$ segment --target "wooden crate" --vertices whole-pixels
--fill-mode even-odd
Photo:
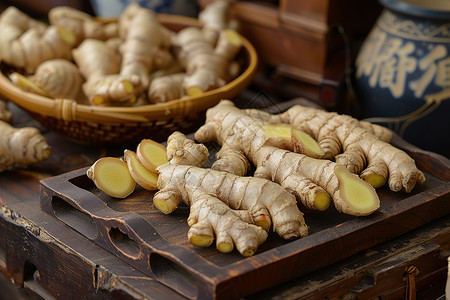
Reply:
[[[332,207],[325,212],[308,214],[306,220],[309,227],[309,236],[292,241],[285,241],[272,232],[267,241],[261,245],[254,256],[245,258],[236,251],[228,254],[219,253],[213,246],[204,248],[192,246],[187,239],[188,226],[186,221],[189,213],[189,207],[182,205],[170,215],[164,215],[151,203],[154,192],[137,187],[134,193],[125,200],[117,200],[98,190],[86,174],[87,167],[45,179],[41,181],[41,206],[43,210],[134,267],[189,299],[236,299],[256,293],[327,266],[403,234],[450,213],[450,162],[437,155],[417,149],[397,137],[392,141],[395,146],[405,149],[416,161],[419,168],[426,173],[427,183],[417,187],[409,194],[392,192],[386,187],[377,190],[382,207],[368,217],[356,217],[340,213]],[[219,149],[212,142],[209,146],[211,155]]]
[[[275,1],[237,1],[232,8],[232,16],[238,20],[241,33],[251,41],[257,50],[263,73],[266,67],[274,68],[275,76],[293,79],[299,83],[299,90],[306,89],[305,85],[311,85],[316,87],[315,96],[324,106],[334,108],[342,94],[340,90],[347,70],[351,64],[361,42],[370,29],[382,9],[376,0],[365,1],[349,0],[280,0],[274,4]],[[306,96],[299,94],[294,96],[291,92],[287,97]]]
[[[235,299],[247,296],[324,267],[400,235],[450,213],[450,183],[427,174],[427,182],[414,190],[411,194],[394,193],[385,188],[378,191],[382,207],[375,213],[365,218],[344,215],[331,208],[325,212],[307,216],[306,220],[310,228],[310,236],[292,241],[285,241],[271,232],[267,241],[261,245],[254,256],[246,258],[237,253],[222,254],[213,247],[202,248],[190,245],[187,238],[188,226],[186,222],[189,212],[188,206],[181,206],[170,215],[165,215],[158,211],[152,203],[153,192],[138,188],[128,200],[119,201],[100,192],[85,175],[87,168],[78,170],[44,180],[41,184],[41,208],[113,254],[124,260],[137,269],[190,299]]]
[[[218,254],[212,247],[203,252],[221,256],[230,263],[226,268],[214,268],[227,276],[232,275],[229,271],[238,267],[257,268],[261,276],[271,275],[273,282],[266,286],[256,277],[251,277],[252,283],[242,290],[256,289],[261,291],[244,298],[250,300],[348,298],[370,299],[379,296],[384,299],[401,299],[404,295],[406,282],[403,278],[404,268],[414,263],[420,272],[416,282],[417,299],[425,299],[420,294],[437,300],[441,294],[431,294],[429,290],[436,290],[435,278],[441,284],[446,278],[446,259],[450,247],[449,190],[440,193],[436,183],[442,182],[447,188],[450,180],[450,162],[434,154],[399,143],[407,148],[431,181],[409,195],[397,194],[384,205],[380,215],[361,219],[356,218],[339,227],[331,227],[325,231],[318,232],[318,227],[314,224],[314,236],[302,241],[283,242],[284,246],[273,249],[274,239],[267,241],[255,257],[245,259],[235,253],[231,256]],[[68,172],[91,165],[98,157],[122,155],[123,148],[97,148],[70,143],[54,133],[47,131],[45,135],[52,147],[53,153],[48,160],[32,166],[5,171],[0,178],[0,272],[4,273],[19,286],[44,299],[71,299],[75,296],[80,299],[186,299],[151,275],[147,275],[133,267],[131,259],[116,251],[106,250],[70,227],[66,223],[92,228],[94,224],[82,221],[96,219],[94,215],[67,209],[71,204],[57,208],[62,193],[56,193],[46,200],[54,202],[58,218],[41,211],[39,205],[40,179],[50,179],[46,183],[54,187],[54,182],[63,182],[73,189],[83,181],[69,180]],[[285,265],[285,270],[289,276],[296,272],[305,274],[282,284],[276,284],[283,278],[281,262],[271,266],[273,273],[264,273],[269,265],[253,264],[270,255],[286,256],[295,247],[316,240],[320,237],[331,239],[318,248],[311,247],[302,254],[312,258]],[[137,208],[151,205],[150,200],[143,198],[141,205],[133,201],[109,201],[113,214],[120,212],[130,215],[143,213]],[[180,221],[164,231],[175,227],[174,236],[186,228],[186,211],[180,211],[174,216],[162,216]],[[25,112],[19,113],[14,109],[14,120],[18,121],[17,126],[35,124]],[[348,231],[352,222],[359,229],[365,223],[366,228],[376,232],[358,239],[358,234]],[[113,229],[113,240],[126,253],[126,245],[134,245]],[[357,244],[351,252],[359,252],[345,260],[341,257],[351,254],[338,252],[348,246],[349,240]],[[398,238],[383,243],[379,241],[415,227],[420,227]],[[186,237],[181,234],[178,243],[186,245]],[[446,212],[447,216],[432,222],[429,221]],[[383,191],[381,196],[384,201],[391,192]],[[366,249],[368,241],[377,245]],[[100,233],[103,225],[96,220]],[[324,261],[317,259],[321,252]],[[303,264],[306,268],[300,269],[297,264]],[[187,251],[196,256],[198,251]],[[437,291],[442,293],[443,289],[439,285]],[[109,234],[97,238],[109,238]],[[63,174],[63,178],[53,176]],[[213,258],[204,256],[207,261]],[[410,208],[416,202],[416,208]]]

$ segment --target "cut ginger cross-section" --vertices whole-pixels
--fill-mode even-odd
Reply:
[[[128,169],[127,163],[118,158],[110,157],[103,157],[96,161],[87,171],[87,175],[95,184],[100,190],[113,197],[118,198],[125,198],[134,191],[136,183],[132,177]]]
[[[142,187],[148,190],[156,190],[157,188],[158,174],[149,170],[144,166],[142,164],[139,160],[135,152],[130,150],[124,150],[124,158],[128,166],[131,175],[136,182]]]
[[[150,139],[143,139],[139,144],[136,151],[137,157],[144,167],[150,171],[157,173],[156,168],[168,162],[167,159],[167,152],[165,147],[161,144]]]

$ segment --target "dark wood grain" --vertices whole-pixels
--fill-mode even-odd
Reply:
[[[13,104],[8,104],[14,116],[14,127],[33,126],[40,129],[52,148],[52,155],[45,161],[31,166],[18,166],[0,173],[0,272],[4,273],[17,286],[33,295],[32,299],[152,299],[156,300],[177,299],[187,299],[161,283],[137,270],[113,254],[96,245],[90,240],[40,209],[40,180],[90,165],[99,157],[107,155],[120,156],[123,152],[123,147],[90,147],[65,140],[60,136],[43,128],[23,111]],[[0,297],[5,296],[2,289]]]
[[[0,215],[0,271],[7,275],[16,285],[33,294],[33,299],[150,299],[158,300],[173,299],[186,299],[157,281],[137,270],[113,254],[95,245],[91,241],[64,224],[57,219],[41,211],[39,205],[39,182],[33,173],[19,171],[8,171],[0,175],[0,198],[3,204]]]
[[[404,299],[406,283],[404,273],[408,266],[414,265],[420,270],[420,274],[416,277],[417,290],[421,292],[417,294],[417,299],[428,300],[438,299],[443,293],[447,268],[445,254],[450,248],[447,240],[450,236],[450,216],[446,216],[388,242],[372,247],[338,263],[330,265],[320,270],[312,272],[283,284],[263,291],[248,297],[249,300],[287,299],[348,299]],[[436,285],[436,277],[441,278],[437,292],[430,291],[422,292],[427,287]],[[334,285],[330,286],[328,281],[332,278],[336,281]]]
[[[188,227],[186,222],[189,211],[184,205],[170,215],[164,215],[154,207],[151,200],[154,192],[138,188],[127,200],[118,200],[110,197],[98,190],[85,174],[87,167],[45,179],[41,181],[41,208],[121,259],[188,298],[209,298],[226,299],[244,297],[324,267],[424,225],[450,212],[450,184],[448,180],[449,163],[437,154],[426,152],[413,146],[394,136],[393,144],[406,150],[416,161],[419,167],[426,172],[427,180],[425,184],[417,187],[409,194],[392,192],[385,187],[378,190],[381,206],[379,210],[370,216],[361,218],[341,214],[332,208],[323,213],[306,214],[306,220],[310,228],[310,236],[288,243],[272,233],[254,257],[244,258],[236,252],[226,255],[218,253],[214,247],[202,248],[191,246],[187,240]],[[280,112],[295,104],[309,105],[307,100],[299,98],[264,108],[273,113]],[[218,147],[213,144],[208,144],[213,156]]]
[[[307,215],[306,220],[310,228],[310,235],[298,240],[287,242],[282,240],[272,233],[269,238],[260,248],[257,254],[249,258],[244,258],[236,252],[225,255],[218,252],[213,247],[203,248],[194,247],[187,242],[187,226],[188,208],[183,207],[170,216],[160,213],[151,203],[153,192],[139,189],[127,200],[114,199],[97,190],[85,174],[87,167],[78,170],[43,180],[41,184],[41,205],[42,209],[83,234],[102,247],[126,261],[146,274],[155,277],[181,294],[192,299],[199,297],[226,299],[243,297],[259,291],[263,288],[274,286],[331,264],[417,228],[431,221],[450,213],[450,183],[443,178],[428,174],[426,183],[417,187],[409,194],[392,192],[386,188],[379,189],[378,194],[381,201],[381,208],[369,217],[355,217],[342,214],[332,208],[325,212]]]
[[[381,211],[367,218],[356,218],[340,214],[332,209],[323,214],[307,214],[306,219],[311,228],[311,236],[301,240],[285,242],[272,233],[254,257],[244,259],[237,253],[222,256],[213,247],[197,248],[190,245],[186,239],[188,207],[181,207],[169,216],[163,215],[153,207],[151,200],[153,193],[139,188],[130,200],[118,201],[100,193],[84,175],[85,169],[99,157],[105,155],[120,156],[124,148],[92,148],[71,143],[50,132],[44,132],[55,151],[49,160],[34,166],[10,170],[0,174],[0,203],[3,209],[0,220],[0,268],[18,283],[41,292],[68,298],[79,292],[81,298],[135,299],[144,297],[150,299],[172,299],[183,298],[175,289],[189,297],[236,298],[270,288],[267,292],[254,295],[252,299],[272,298],[295,299],[308,295],[307,282],[315,274],[320,274],[327,292],[312,291],[309,295],[330,295],[359,284],[362,274],[342,285],[338,278],[350,276],[347,272],[343,275],[333,269],[333,263],[358,254],[351,263],[361,265],[360,273],[380,261],[364,259],[365,250],[406,232],[418,228],[449,212],[449,181],[442,177],[445,172],[427,172],[427,183],[417,188],[411,194],[393,193],[383,188],[378,191],[383,203]],[[426,153],[433,158],[423,160],[416,149],[410,149],[411,153],[418,163],[433,170],[428,161],[433,159],[443,171],[447,169],[433,153]],[[40,192],[48,184],[46,204],[52,215],[39,210]],[[90,195],[88,201],[79,202],[76,193],[81,190]],[[65,196],[66,185],[70,186],[72,200]],[[141,228],[142,224],[155,231],[156,236]],[[104,203],[100,205],[90,203],[94,197]],[[375,287],[358,293],[365,294],[374,293]],[[436,252],[434,248],[425,255],[432,257]],[[441,236],[441,244],[448,245],[448,240]],[[56,191],[52,190],[54,182],[58,184]],[[212,274],[209,278],[204,274]]]

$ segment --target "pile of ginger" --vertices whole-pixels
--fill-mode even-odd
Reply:
[[[299,238],[308,235],[307,219],[301,211],[304,207],[310,211],[324,211],[333,206],[338,212],[355,216],[367,216],[378,210],[381,204],[375,189],[387,184],[391,191],[410,193],[416,186],[425,182],[425,176],[416,166],[415,161],[405,152],[391,145],[392,132],[383,127],[355,119],[349,116],[297,105],[280,114],[271,114],[255,109],[238,109],[230,100],[222,100],[219,104],[207,110],[205,124],[195,132],[195,141],[178,132],[172,133],[167,140],[167,147],[148,139],[142,140],[135,151],[125,149],[123,158],[107,157],[100,158],[87,171],[87,175],[100,190],[115,198],[126,198],[134,191],[136,184],[150,190],[157,190],[152,199],[154,206],[165,214],[172,213],[182,201],[190,207],[188,239],[192,245],[204,247],[216,242],[216,249],[226,254],[236,248],[243,256],[250,256],[256,253],[258,246],[266,240],[270,229],[286,240]],[[209,157],[209,151],[203,143],[214,141],[221,146],[211,167],[204,166]]]
[[[51,9],[48,14],[48,24],[34,19],[12,6],[7,8],[0,16],[0,55],[2,62],[16,70],[8,76],[13,83],[25,90],[51,98],[73,99],[78,103],[100,106],[128,106],[163,102],[190,96],[195,96],[224,85],[237,76],[240,71],[240,65],[235,58],[242,46],[241,36],[230,27],[227,18],[228,2],[217,1],[203,9],[199,15],[200,27],[189,26],[177,32],[165,27],[154,12],[135,3],[130,4],[115,20],[103,22],[83,12],[70,7],[58,6]]]
[[[167,147],[148,139],[143,140],[134,151],[125,149],[123,158],[101,157],[86,172],[100,190],[115,198],[127,198],[134,190],[137,184],[149,190],[157,190],[152,203],[163,213],[172,213],[182,201],[190,207],[188,239],[195,246],[210,246],[215,240],[217,249],[225,254],[236,248],[243,256],[252,256],[267,238],[270,228],[285,240],[307,236],[309,227],[301,209],[324,211],[333,205],[337,211],[354,216],[369,216],[381,206],[375,189],[387,184],[393,192],[408,192],[425,181],[425,176],[405,152],[389,144],[391,132],[384,128],[343,115],[295,105],[282,114],[274,115],[258,110],[236,108],[231,101],[225,100],[207,111],[206,122],[195,134],[195,142],[177,131],[167,138]],[[66,98],[93,105],[129,106],[144,103],[156,103],[200,94],[223,85],[238,74],[235,58],[241,47],[240,36],[225,23],[226,2],[216,1],[202,11],[198,18],[205,24],[202,28],[190,27],[174,32],[161,25],[153,11],[131,4],[114,22],[101,23],[85,13],[66,7],[56,7],[49,12],[50,25],[34,20],[13,7],[8,8],[0,17],[0,55],[2,62],[16,69],[9,78],[24,90],[53,98]],[[202,167],[209,156],[208,150],[202,143],[213,141],[222,146],[211,168]],[[50,154],[46,144],[36,135],[37,145],[45,155]],[[248,175],[251,166],[255,167],[255,173]]]

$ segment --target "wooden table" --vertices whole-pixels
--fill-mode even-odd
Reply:
[[[17,285],[20,291],[47,299],[186,299],[173,290],[135,268],[123,260],[100,247],[87,238],[40,209],[39,198],[40,180],[91,165],[99,156],[122,156],[124,147],[99,148],[80,145],[68,141],[51,132],[42,129],[52,148],[52,156],[46,161],[27,168],[18,168],[0,173],[0,270]],[[447,258],[450,253],[450,216],[446,215],[396,238],[377,245],[337,262],[282,284],[246,297],[246,299],[315,299],[343,297],[364,299],[380,296],[384,299],[399,299],[405,295],[407,282],[414,282],[418,299],[436,299],[443,295],[447,271]],[[23,125],[39,126],[19,109],[13,106],[16,126]],[[407,274],[407,268],[413,265],[419,273]]]

